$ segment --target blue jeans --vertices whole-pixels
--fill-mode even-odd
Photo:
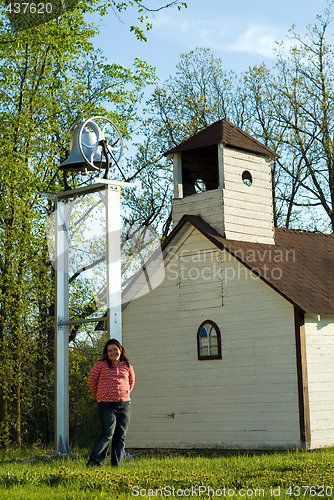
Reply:
[[[109,445],[111,444],[111,466],[121,466],[124,458],[125,438],[131,415],[131,401],[126,402],[102,402],[98,403],[98,409],[101,426],[101,432],[94,445],[90,454],[87,465],[102,465],[106,457]]]

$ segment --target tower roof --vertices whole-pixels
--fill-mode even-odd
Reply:
[[[223,118],[197,133],[185,141],[166,152],[165,156],[179,152],[187,151],[222,143],[224,145],[241,150],[242,150],[271,157],[280,157],[275,152],[265,145],[264,145],[227,120]]]

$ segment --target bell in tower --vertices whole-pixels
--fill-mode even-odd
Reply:
[[[177,224],[183,215],[199,215],[227,239],[274,244],[274,227],[271,162],[278,157],[276,153],[228,121],[224,119],[218,121],[164,154],[173,158],[174,176],[173,225]]]

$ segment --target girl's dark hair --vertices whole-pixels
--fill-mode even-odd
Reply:
[[[113,345],[112,344],[117,346],[121,353],[120,358],[121,361],[125,361],[125,362],[130,368],[130,363],[126,355],[126,353],[125,349],[117,339],[109,339],[106,343],[103,350],[103,356],[102,360],[107,360],[108,362],[108,366],[112,368],[112,364],[108,357],[107,350],[109,345]]]

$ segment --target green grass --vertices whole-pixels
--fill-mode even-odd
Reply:
[[[25,500],[67,500],[158,498],[294,498],[334,498],[334,448],[313,452],[241,453],[210,451],[179,453],[170,451],[159,453],[135,454],[134,459],[118,469],[112,468],[107,462],[103,468],[87,469],[85,465],[87,453],[77,453],[77,459],[61,459],[41,454],[41,450],[32,449],[0,454],[0,500],[20,499]]]

